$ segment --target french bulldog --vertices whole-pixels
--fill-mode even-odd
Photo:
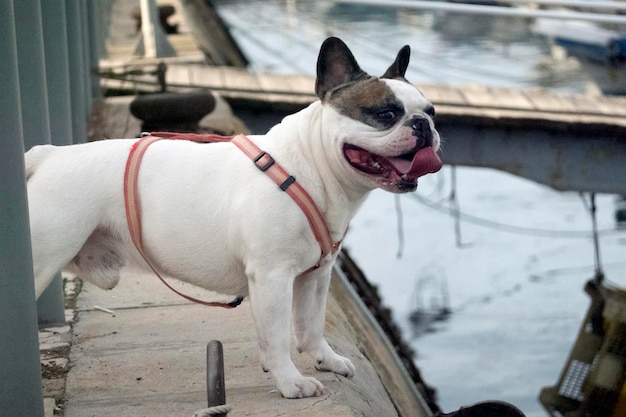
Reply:
[[[297,350],[310,354],[318,369],[352,377],[356,371],[350,360],[334,352],[324,337],[326,299],[336,251],[320,258],[320,247],[301,208],[231,143],[200,144],[182,140],[160,140],[147,149],[138,176],[145,253],[163,275],[224,294],[249,296],[258,338],[262,368],[271,373],[281,394],[288,399],[323,395],[323,386],[317,379],[301,375],[290,358],[291,326],[294,330]],[[420,176],[439,170],[442,164],[437,154],[441,142],[433,123],[434,107],[404,76],[410,59],[410,47],[405,46],[382,77],[370,76],[361,69],[350,50],[339,38],[326,39],[319,52],[315,90],[319,100],[282,120],[265,135],[249,136],[250,140],[273,157],[306,190],[322,214],[334,242],[341,242],[350,221],[370,191],[377,187],[397,194],[416,190]],[[115,139],[61,147],[47,145],[35,147],[25,155],[36,294],[38,298],[58,270],[67,270],[104,289],[112,289],[119,282],[121,269],[132,265],[147,268],[131,240],[126,220],[123,190],[124,171],[129,151],[138,139]]]

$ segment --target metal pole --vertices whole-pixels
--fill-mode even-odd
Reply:
[[[18,60],[18,69],[19,73],[22,121],[24,140],[24,147],[27,152],[34,145],[49,144],[51,140],[50,126],[48,110],[42,25],[40,4],[39,0],[19,0],[14,3]]]
[[[90,49],[91,35],[89,27],[89,20],[87,2],[89,0],[81,0],[78,4],[78,9],[80,28],[81,51],[82,59],[83,83],[83,89],[85,108],[85,119],[86,123],[85,139],[86,141],[87,125],[92,109],[92,88],[91,83],[92,79],[91,68]]]
[[[110,24],[112,15],[112,11],[114,0],[108,0],[104,1],[100,0],[89,1],[89,5],[92,10],[91,13],[94,20],[90,25],[95,36],[96,48],[97,52],[96,63],[99,59],[108,57],[108,53],[106,45],[106,39],[108,36],[108,31]]]
[[[469,14],[478,14],[496,16],[526,17],[535,18],[541,17],[548,18],[572,20],[578,20],[602,23],[607,23],[626,24],[626,16],[610,14],[602,14],[554,10],[536,10],[495,6],[489,6],[470,4],[460,4],[444,2],[424,0],[338,0],[337,3],[352,4],[357,4],[373,6],[431,10],[439,10]]]
[[[20,77],[20,89],[24,147],[26,151],[35,145],[51,143],[51,135],[48,102],[47,84],[45,66],[41,9],[39,0],[19,0],[15,5],[16,34],[18,51],[18,66]],[[39,298],[37,304],[38,320],[40,324],[65,323],[63,289],[60,274]]]
[[[226,404],[225,391],[224,363],[223,354],[223,347],[221,342],[217,340],[211,340],[207,346],[207,372],[206,376],[207,382],[207,399],[208,407],[220,406]],[[227,413],[221,413],[219,414],[213,414],[217,417],[225,417]]]
[[[72,128],[73,136],[73,143],[80,143],[85,142],[87,129],[87,106],[85,102],[85,79],[82,44],[81,40],[82,26],[79,0],[65,0],[66,12],[67,42],[68,47],[70,87]]]
[[[99,19],[97,13],[97,6],[94,2],[95,0],[87,0],[86,5],[87,21],[86,25],[89,34],[88,51],[88,58],[87,62],[88,66],[88,75],[90,82],[91,91],[89,92],[91,99],[98,99],[102,98],[102,92],[100,86],[100,79],[97,73],[99,62],[102,52],[100,49],[100,39],[102,30],[101,27],[103,19]]]
[[[58,145],[68,145],[72,143],[71,115],[69,84],[70,86],[68,61],[65,4],[61,1],[41,1],[42,27],[44,45],[45,69],[46,73],[48,106],[51,136],[51,143]],[[39,298],[37,303],[39,323],[43,324],[60,323],[65,321],[63,283],[61,274],[58,274]]]
[[[44,417],[43,397],[40,364],[31,250],[24,166],[18,69],[13,0],[0,0],[0,105],[0,138],[2,145],[0,156],[0,330],[2,334],[0,338],[0,407],[2,417]]]
[[[46,73],[48,94],[51,136],[51,143],[57,145],[69,145],[73,143],[70,83],[70,76],[67,33],[66,10],[64,1],[52,1],[42,0],[42,23],[44,39]]]

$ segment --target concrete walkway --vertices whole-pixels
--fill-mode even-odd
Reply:
[[[339,353],[351,358],[357,369],[355,377],[349,380],[334,374],[315,371],[312,360],[306,355],[292,354],[297,367],[306,375],[316,376],[324,385],[327,393],[321,397],[297,400],[286,400],[276,391],[272,376],[261,371],[255,332],[248,302],[233,310],[205,307],[189,303],[169,291],[155,276],[124,276],[119,284],[113,291],[104,291],[86,284],[77,300],[78,320],[74,325],[70,358],[70,371],[67,378],[65,417],[125,417],[190,416],[197,410],[206,407],[206,343],[215,338],[224,344],[226,399],[233,409],[228,416],[359,416],[394,417],[398,415],[373,366],[359,351],[357,334],[332,294],[329,300],[326,331],[329,342]],[[210,299],[211,294],[174,281],[178,288],[192,295]],[[97,310],[94,305],[113,310],[114,314]]]

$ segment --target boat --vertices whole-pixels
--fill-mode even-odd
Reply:
[[[554,44],[564,48],[570,56],[577,58],[583,67],[604,94],[617,95],[626,95],[626,33],[613,30],[606,29],[590,22],[561,20],[541,18],[536,20],[534,28],[535,32],[551,39]]]

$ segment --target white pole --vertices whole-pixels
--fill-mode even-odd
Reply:
[[[141,0],[140,4],[141,6],[141,26],[143,38],[144,50],[144,57],[156,58],[156,42],[155,31],[153,22],[156,21],[156,8],[153,0]]]
[[[143,49],[143,56],[147,58],[167,57],[176,55],[174,50],[160,26],[158,11],[155,0],[141,0],[140,4],[141,8],[142,35]]]

